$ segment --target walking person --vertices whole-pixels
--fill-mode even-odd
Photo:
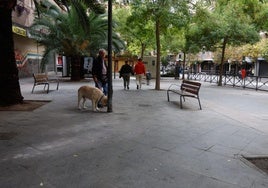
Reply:
[[[142,79],[144,75],[145,77],[146,71],[145,72],[145,67],[144,63],[143,63],[141,58],[139,58],[134,68],[134,72],[136,76],[136,79],[137,89],[141,89]]]
[[[119,72],[119,78],[121,78],[122,76],[123,80],[124,90],[126,90],[126,87],[129,91],[130,77],[132,75],[134,75],[133,69],[128,63],[128,61],[125,61],[125,63],[121,68]]]
[[[246,70],[247,69],[243,68],[241,70],[241,78],[244,79],[245,78],[247,73],[246,74]]]
[[[103,92],[106,96],[108,93],[108,74],[107,76],[108,70],[108,66],[107,66],[104,58],[105,58],[106,51],[104,49],[100,49],[99,52],[98,57],[94,60],[92,70],[93,79],[95,83],[95,86],[103,91]]]

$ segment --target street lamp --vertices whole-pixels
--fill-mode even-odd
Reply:
[[[112,97],[113,93],[112,80],[112,0],[108,0],[108,99],[107,112],[112,112]]]

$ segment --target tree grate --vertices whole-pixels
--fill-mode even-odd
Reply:
[[[253,164],[258,168],[264,172],[268,175],[268,157],[246,157],[244,158]]]

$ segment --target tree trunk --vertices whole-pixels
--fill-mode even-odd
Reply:
[[[185,70],[186,66],[185,68],[186,60],[186,52],[183,52],[183,67],[182,78],[184,81],[185,77]]]
[[[145,50],[146,48],[146,44],[145,43],[141,43],[141,54],[140,58],[142,58],[143,60]]]
[[[222,86],[222,79],[223,71],[224,59],[226,44],[227,43],[226,39],[224,39],[222,47],[222,51],[221,60],[220,66],[219,69],[220,67],[219,72],[220,70],[219,75],[219,79],[218,86]]]
[[[16,0],[11,1],[1,1],[0,4],[0,58],[1,56],[0,65],[0,86],[1,90],[0,95],[0,105],[5,106],[22,103],[23,102],[23,98],[20,87],[18,74],[18,70],[15,59],[14,46],[13,36],[12,29],[12,8],[16,5]]]
[[[156,38],[157,57],[156,62],[156,77],[155,90],[160,90],[160,58],[161,54],[160,53],[161,49],[160,44],[160,25],[159,20],[160,19],[156,18],[156,24],[155,22],[156,32],[155,30]]]
[[[81,56],[72,56],[71,59],[71,80],[73,81],[77,81],[81,80],[81,58],[82,60]]]

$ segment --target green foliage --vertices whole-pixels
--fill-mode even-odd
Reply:
[[[257,12],[256,13],[254,17],[254,24],[256,27],[256,29],[261,30],[267,31],[268,29],[268,4],[266,3],[267,4],[262,4],[260,10]]]
[[[189,27],[189,31],[186,36],[186,46],[190,52],[194,52],[199,48],[201,51],[202,46],[205,46],[207,50],[212,50],[214,51],[219,48],[221,49],[220,70],[220,75],[218,85],[222,85],[222,79],[223,63],[225,60],[225,54],[226,46],[229,45],[236,46],[249,43],[252,44],[260,40],[259,35],[256,29],[253,24],[254,19],[253,17],[254,13],[254,9],[249,8],[251,4],[255,0],[250,0],[246,3],[242,0],[230,0],[226,1],[220,0],[215,2],[215,6],[211,9],[205,8],[203,6],[197,7],[196,12]]]
[[[54,52],[66,55],[67,56],[72,56],[95,55],[99,48],[107,48],[107,29],[108,31],[107,22],[107,16],[104,14],[100,15],[93,12],[88,13],[86,5],[81,2],[75,6],[78,8],[74,8],[71,6],[68,13],[63,12],[57,7],[45,1],[46,5],[44,10],[41,5],[39,9],[40,16],[34,20],[34,23],[31,27],[31,34],[41,45],[45,46],[45,50],[44,57],[42,61],[43,64],[47,63],[47,58],[46,57],[50,52]],[[123,42],[116,33],[113,33],[113,47],[114,51],[120,51],[124,46]],[[79,21],[84,20],[84,23]]]
[[[167,66],[169,62],[167,56],[163,56],[161,59],[162,66]]]
[[[118,26],[117,30],[124,39],[126,41],[128,50],[135,54],[140,55],[148,53],[156,50],[155,37],[155,25],[156,17],[159,21],[160,36],[162,51],[161,49],[161,53],[165,54],[167,50],[176,51],[176,43],[179,43],[180,47],[183,40],[177,40],[179,41],[173,40],[177,38],[181,39],[175,31],[179,31],[189,20],[189,11],[187,3],[189,1],[173,1],[175,0],[162,1],[138,0],[130,1],[130,6],[124,7],[117,6],[114,12],[114,19],[118,22]],[[170,46],[171,42],[173,43],[172,47]],[[176,34],[173,36],[171,35]]]
[[[194,46],[195,49],[201,49],[203,45],[208,49],[213,49],[219,47],[223,41],[233,45],[240,45],[246,43],[253,43],[259,41],[258,33],[254,27],[251,23],[251,19],[243,11],[243,7],[238,3],[229,3],[222,7],[216,7],[215,11],[212,12],[206,9],[198,8],[193,20],[194,22],[189,27],[190,29],[186,36],[187,41],[189,49]]]
[[[219,12],[226,9],[230,4],[236,4],[238,8],[242,11],[242,15],[245,15],[249,17],[254,25],[256,30],[260,31],[261,30],[267,30],[268,28],[268,21],[267,23],[268,17],[268,7],[267,0],[227,0],[229,1],[223,0],[218,0],[217,3],[218,6],[217,6],[216,10]]]
[[[119,8],[115,10],[114,17],[115,21],[119,24],[116,30],[120,33],[120,35],[126,42],[127,46],[127,50],[132,52],[134,54],[140,56],[144,53],[144,49],[150,47],[148,48],[153,49],[154,35],[153,36],[154,31],[154,27],[153,23],[149,20],[145,19],[144,15],[142,14],[140,9],[137,11],[135,11],[130,7],[126,8]],[[143,8],[142,6],[141,9]]]

